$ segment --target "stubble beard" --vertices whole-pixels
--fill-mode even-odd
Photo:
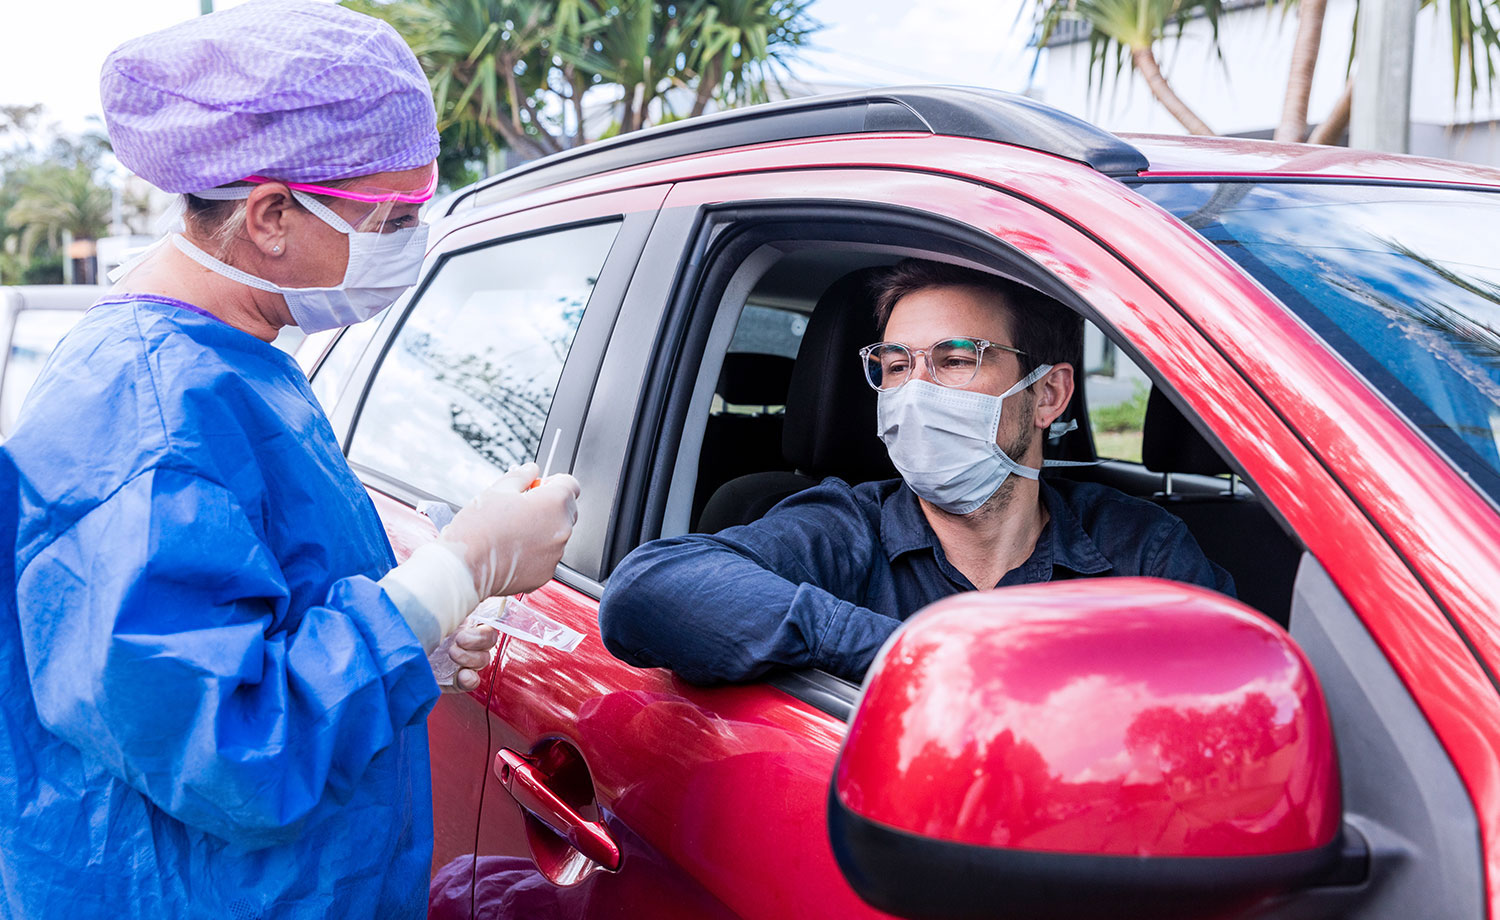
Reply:
[[[969,522],[978,522],[990,517],[1007,513],[1013,501],[1019,476],[1012,471],[992,496],[982,506],[967,514],[957,514],[932,506],[936,510],[945,515]],[[1013,460],[1019,464],[1040,432],[1024,423],[1033,415],[1034,399],[1029,391],[1023,391],[1026,398],[1023,403],[1024,408],[1020,415],[1022,422],[1021,430],[1015,433],[1008,443],[1001,445],[1002,450]]]
[[[1006,513],[1012,504],[1020,475],[1012,471],[992,496],[979,508],[966,517],[979,519]],[[1033,442],[1034,432],[1024,431],[1015,436],[1008,445],[1002,445],[1002,450],[1013,460],[1019,463]]]

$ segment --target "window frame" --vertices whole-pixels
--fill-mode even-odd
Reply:
[[[602,583],[629,550],[660,535],[679,464],[690,461],[695,479],[700,448],[685,460],[679,449],[702,375],[706,347],[717,330],[726,343],[720,315],[727,306],[739,313],[745,303],[724,304],[725,293],[736,285],[749,288],[741,274],[746,261],[766,245],[835,241],[968,260],[1006,274],[1059,300],[1095,326],[1158,386],[1242,479],[1250,480],[1239,461],[1133,342],[1065,282],[1026,253],[1001,238],[953,217],[901,205],[831,199],[746,199],[672,208],[670,197],[662,215],[675,214],[674,224],[692,223],[667,302],[655,308],[659,327],[629,429],[636,434],[618,439],[617,447],[626,457],[597,579]],[[773,671],[761,681],[835,718],[847,718],[857,703],[859,686],[823,671]],[[1306,547],[1276,507],[1266,501],[1267,510],[1301,550]],[[1075,389],[1074,411],[1088,418],[1083,386]],[[1077,444],[1065,459],[1093,459],[1094,445],[1089,425],[1085,458],[1077,456]],[[1099,246],[1100,258],[1119,258],[1109,247]],[[1155,477],[1141,465],[1109,460]]]
[[[576,456],[580,429],[606,345],[657,213],[655,207],[632,211],[608,206],[619,202],[605,200],[582,216],[570,203],[523,213],[527,227],[513,227],[518,217],[508,215],[465,226],[443,242],[458,238],[455,244],[430,254],[420,282],[399,309],[390,311],[356,363],[331,418],[347,459],[367,399],[384,360],[412,311],[420,305],[434,279],[450,259],[484,249],[582,227],[618,222],[618,231],[602,265],[559,378],[543,432],[543,445],[558,437],[557,470],[570,470],[569,458]],[[411,483],[363,464],[349,463],[362,482],[410,506],[426,501],[449,502]],[[599,594],[590,567],[578,561],[586,558],[587,535],[575,534],[563,559],[563,568],[574,570],[563,578],[588,593]],[[546,223],[547,211],[564,210],[556,223]]]
[[[1000,270],[1062,301],[1105,331],[1109,327],[1086,302],[1035,262],[997,238],[950,218],[899,206],[804,199],[781,201],[746,201],[704,207],[682,263],[694,269],[676,284],[662,324],[637,427],[656,432],[648,444],[637,437],[623,446],[636,473],[625,478],[630,485],[619,497],[602,571],[608,573],[634,547],[661,534],[688,419],[700,381],[706,346],[726,306],[737,312],[744,304],[723,304],[724,295],[740,278],[744,262],[766,244],[835,242],[881,248],[913,255],[926,253],[973,261]],[[1091,433],[1084,457],[1076,444],[1068,459],[1094,459]],[[1081,387],[1076,389],[1074,410],[1086,414]],[[1133,355],[1130,344],[1108,330],[1106,335]]]

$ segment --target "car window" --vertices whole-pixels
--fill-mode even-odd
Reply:
[[[10,351],[5,363],[5,377],[0,389],[3,394],[0,404],[0,431],[10,431],[18,416],[26,396],[52,351],[60,340],[82,318],[82,311],[62,310],[26,310],[16,316]]]
[[[1141,462],[1143,423],[1150,390],[1150,379],[1106,337],[1090,324],[1085,326],[1085,397],[1097,455],[1101,458]]]
[[[350,372],[379,327],[381,321],[372,319],[343,329],[337,339],[317,367],[310,380],[312,390],[326,414],[331,415],[348,381]],[[316,351],[315,346],[307,351]]]
[[[751,353],[777,355],[795,360],[808,320],[807,314],[781,308],[756,305],[752,303],[745,306],[728,349],[730,353]]]
[[[503,243],[448,257],[416,301],[383,358],[362,409],[351,444],[349,460],[428,493],[461,504],[512,465],[535,458],[563,364],[619,223],[589,225]]]
[[[784,413],[785,387],[767,394],[756,388],[748,388],[751,394],[749,403],[727,402],[722,392],[725,376],[732,376],[737,369],[741,375],[751,373],[764,376],[767,362],[773,367],[777,359],[784,359],[788,366],[794,361],[807,325],[807,316],[797,311],[780,308],[747,304],[741,314],[726,353],[734,355],[756,355],[769,357],[770,362],[761,361],[738,368],[733,359],[723,373],[710,408],[710,417],[725,413],[754,416]],[[742,385],[738,389],[742,391],[748,389]]]
[[[1335,349],[1494,500],[1500,500],[1500,261],[1489,232],[1500,219],[1500,194],[1459,189],[1288,183],[1189,183],[1140,186],[1140,191],[1172,211],[1250,273]]]

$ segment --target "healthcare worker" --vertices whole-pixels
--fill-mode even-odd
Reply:
[[[396,568],[382,525],[295,362],[268,343],[287,324],[311,332],[369,319],[416,281],[426,238],[417,210],[433,191],[438,141],[429,87],[413,54],[389,25],[335,5],[304,0],[258,0],[122,44],[105,63],[100,87],[111,139],[120,162],[165,191],[188,195],[184,226],[138,263],[55,350],[0,458],[0,918],[424,917],[432,839],[425,717],[439,692],[427,656],[484,596],[534,589],[549,580],[576,517],[577,482],[561,475],[530,489],[535,465],[513,471],[458,514],[439,539]],[[487,628],[452,656],[470,669],[484,665],[496,636]]]

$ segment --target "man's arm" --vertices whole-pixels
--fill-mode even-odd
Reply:
[[[858,606],[873,554],[883,553],[876,534],[847,484],[831,481],[787,499],[761,520],[711,536],[696,535],[652,541],[631,552],[610,577],[600,607],[601,633],[607,648],[618,657],[639,667],[669,667],[688,682],[703,684],[754,679],[773,667],[815,667],[857,681],[899,621]]]

